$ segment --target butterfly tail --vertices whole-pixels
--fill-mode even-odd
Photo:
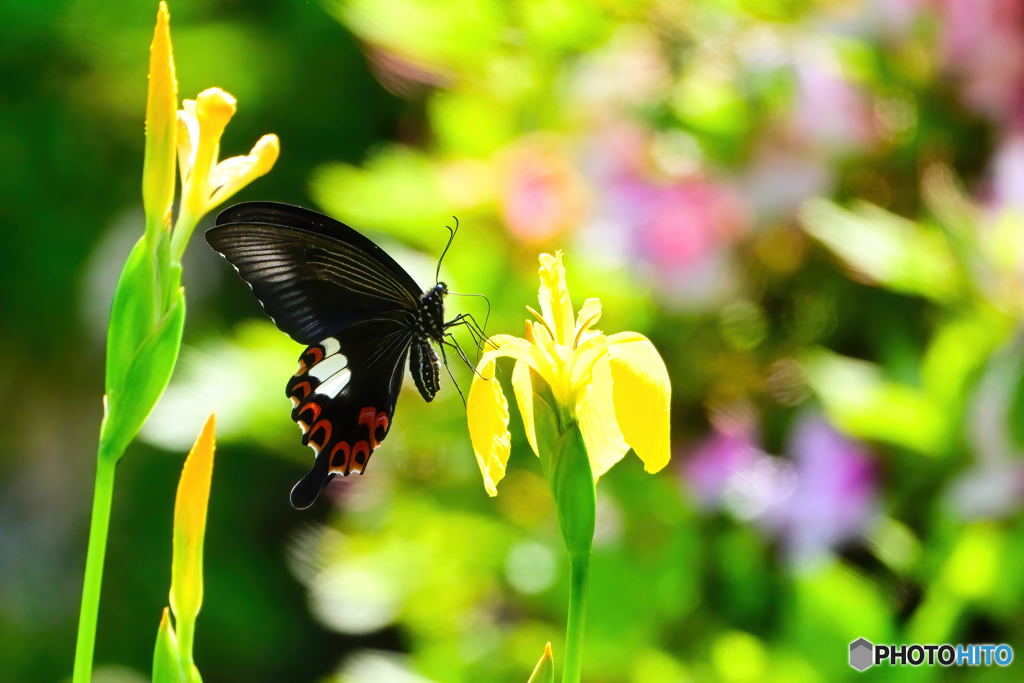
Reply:
[[[325,451],[321,451],[317,456],[314,465],[310,470],[292,489],[290,495],[290,501],[293,507],[300,510],[310,507],[315,501],[319,494],[336,475],[330,472],[329,454]]]

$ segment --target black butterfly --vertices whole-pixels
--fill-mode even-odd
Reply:
[[[426,401],[432,401],[439,388],[439,360],[430,342],[438,344],[444,358],[444,344],[458,348],[448,330],[458,324],[470,325],[475,337],[483,333],[469,315],[460,315],[445,323],[443,298],[449,293],[443,282],[425,291],[385,252],[366,237],[338,221],[304,208],[269,202],[253,202],[236,205],[220,213],[215,227],[206,232],[206,241],[235,267],[279,329],[308,347],[299,358],[297,373],[287,382],[286,393],[293,405],[291,416],[303,430],[302,443],[313,448],[317,457],[311,470],[292,489],[290,499],[294,508],[308,508],[334,476],[364,472],[368,459],[390,430],[407,359],[417,388]]]

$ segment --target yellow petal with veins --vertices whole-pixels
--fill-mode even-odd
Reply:
[[[181,628],[183,621],[192,622],[199,611],[203,598],[203,548],[215,447],[215,415],[211,414],[185,462],[179,482],[174,511],[172,570],[170,597],[170,604]]]
[[[149,79],[146,112],[146,134],[143,176],[143,198],[147,221],[147,234],[153,236],[156,230],[170,227],[171,209],[175,192],[175,176],[177,87],[169,28],[169,13],[165,2],[160,2],[153,41],[150,48]]]
[[[644,463],[646,472],[657,472],[667,464],[670,458],[670,410],[671,386],[665,364],[655,348],[647,338],[637,333],[628,332],[607,336],[615,416],[623,437]]]
[[[592,370],[592,380],[576,404],[576,414],[588,453],[595,481],[624,456],[629,448],[618,426],[613,398],[613,385],[609,358],[607,353],[597,361]]]
[[[510,451],[510,434],[507,428],[509,419],[508,404],[495,374],[495,360],[493,356],[486,362],[481,362],[473,379],[467,402],[467,419],[474,452],[483,477],[485,488],[490,496],[497,495],[497,483],[503,478]]]
[[[562,255],[560,251],[553,257],[548,254],[541,254],[539,258],[541,265],[539,269],[540,280],[539,301],[545,319],[555,335],[555,342],[561,345],[570,345],[573,340],[571,336],[574,332],[573,312],[570,297],[565,281],[565,271],[562,261]]]
[[[589,340],[573,351],[567,362],[569,381],[573,391],[582,391],[591,380],[591,372],[596,362],[608,352],[608,345],[606,339],[603,335],[598,335]]]
[[[599,298],[588,298],[585,301],[577,317],[575,329],[575,338],[577,344],[583,341],[582,334],[588,330],[600,320],[602,310]]]
[[[512,376],[512,383],[518,406],[523,420],[524,428],[529,443],[534,453],[539,456],[536,440],[536,432],[534,420],[533,399],[533,390],[529,365],[521,361],[516,361]]]

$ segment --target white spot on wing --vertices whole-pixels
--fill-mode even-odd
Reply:
[[[309,370],[309,374],[322,382],[347,367],[347,357],[339,353],[323,359]]]
[[[328,337],[322,341],[325,357],[332,356],[340,350],[340,345],[338,340],[332,337]]]
[[[327,395],[332,399],[336,397],[347,385],[351,377],[351,372],[348,368],[344,368],[339,372],[330,378],[331,379],[319,385],[314,393]]]

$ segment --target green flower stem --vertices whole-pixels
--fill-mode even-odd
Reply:
[[[104,453],[101,447],[98,461],[88,548],[72,683],[90,683],[92,669],[103,571],[109,526],[117,458]]]
[[[566,651],[562,679],[562,683],[579,683],[581,677],[583,640],[586,614],[586,606],[589,576],[590,553],[576,555],[570,558],[570,601],[567,621],[566,642]]]

